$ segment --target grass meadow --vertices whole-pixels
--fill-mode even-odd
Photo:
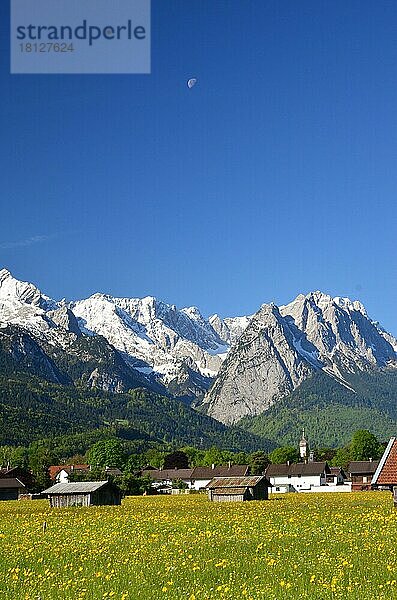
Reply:
[[[0,598],[9,600],[110,599],[124,600],[181,598],[192,600],[219,598],[235,599],[346,598],[366,599],[397,598],[397,517],[390,492],[341,494],[293,494],[274,497],[270,501],[235,503],[210,503],[204,495],[165,496],[127,498],[117,507],[50,509],[46,501],[0,502]]]

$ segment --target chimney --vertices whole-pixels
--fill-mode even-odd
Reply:
[[[231,467],[231,461],[228,461],[228,469],[232,468]]]
[[[373,459],[371,458],[369,458],[369,462],[371,463]]]
[[[216,464],[212,463],[211,468],[212,469],[214,470],[215,469],[215,465]]]
[[[290,466],[291,465],[291,461],[288,460],[287,462],[287,466]]]

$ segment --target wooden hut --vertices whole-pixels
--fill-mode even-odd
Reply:
[[[0,480],[0,500],[17,500],[22,493],[26,491],[26,487],[19,479],[15,478],[5,478]]]
[[[83,482],[61,483],[52,486],[41,493],[49,498],[51,507],[85,506],[110,505],[117,505],[121,504],[121,492],[115,485],[107,481]]]
[[[215,477],[207,484],[208,496],[211,501],[223,502],[227,501],[231,502],[235,502],[251,500],[268,500],[268,488],[271,484],[265,476],[245,476],[243,477]]]

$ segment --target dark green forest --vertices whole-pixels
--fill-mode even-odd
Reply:
[[[12,377],[0,376],[0,445],[28,445],[33,441],[45,438],[59,438],[70,441],[70,454],[85,452],[94,439],[114,436],[133,441],[141,440],[181,445],[187,444],[205,448],[215,445],[221,448],[237,451],[242,450],[251,451],[258,448],[271,449],[274,445],[264,438],[235,427],[229,428],[209,417],[198,413],[181,401],[165,397],[143,389],[135,389],[123,394],[113,394],[81,387],[54,384],[36,377],[21,375]]]
[[[397,433],[397,371],[390,369],[383,370],[349,375],[348,382],[355,391],[349,389],[324,373],[318,372],[304,382],[293,392],[279,401],[266,412],[254,417],[246,417],[239,422],[239,426],[255,434],[264,436],[280,445],[289,444],[295,445],[304,427],[310,436],[311,442],[317,446],[339,447],[346,444],[357,429],[369,429],[382,441]]]

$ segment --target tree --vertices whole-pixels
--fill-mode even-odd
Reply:
[[[219,449],[214,446],[206,451],[204,455],[203,462],[204,466],[210,466],[213,464],[217,466],[226,464],[229,462],[233,462],[234,455],[233,452],[228,451]]]
[[[343,448],[339,448],[336,452],[333,458],[330,462],[331,466],[336,466],[344,468],[346,468],[351,459],[350,456],[350,449],[349,447],[345,447]]]
[[[196,466],[203,466],[203,462],[205,453],[205,451],[191,446],[187,446],[180,449],[187,455],[190,467],[192,468]]]
[[[367,430],[359,430],[354,433],[350,446],[350,451],[351,459],[359,461],[362,460],[368,460],[371,458],[375,459],[379,457],[380,451],[380,444],[374,434]]]
[[[7,467],[7,465],[11,465],[11,458],[13,453],[15,449],[13,446],[3,445],[5,446],[0,446],[0,466],[3,467]]]
[[[263,451],[258,450],[249,455],[249,463],[253,475],[260,475],[264,472],[267,467],[269,463],[269,458],[267,454]]]
[[[32,442],[29,447],[29,466],[31,469],[35,479],[37,489],[43,489],[49,486],[50,482],[48,467],[52,464],[57,464],[58,461],[56,456],[50,447],[46,443],[38,441],[39,442]]]
[[[298,452],[295,447],[289,446],[280,447],[273,450],[269,456],[271,463],[276,464],[281,464],[289,462],[299,462],[299,457]]]
[[[135,453],[133,453],[128,456],[127,462],[125,463],[124,472],[129,473],[133,473],[140,470],[142,467],[146,466],[145,463],[145,459],[143,455]]]
[[[137,477],[130,473],[124,473],[123,476],[115,478],[115,482],[121,490],[125,495],[141,495],[150,491],[152,482],[151,478],[146,476],[142,477]]]
[[[336,448],[323,447],[314,450],[315,460],[320,461],[328,461],[328,462],[332,461],[336,453]]]
[[[189,469],[189,460],[187,455],[182,451],[175,451],[174,453],[168,454],[164,457],[164,469]]]
[[[155,468],[162,468],[164,463],[165,452],[156,448],[150,448],[145,454],[145,465],[150,465],[154,467]]]
[[[126,455],[123,443],[117,439],[110,439],[108,440],[99,441],[92,446],[87,453],[87,460],[92,467],[100,467],[105,468],[106,466],[117,467],[122,467],[126,459]]]
[[[232,464],[240,465],[244,465],[249,464],[250,460],[250,455],[245,452],[241,451],[242,452],[235,452],[233,457]]]

